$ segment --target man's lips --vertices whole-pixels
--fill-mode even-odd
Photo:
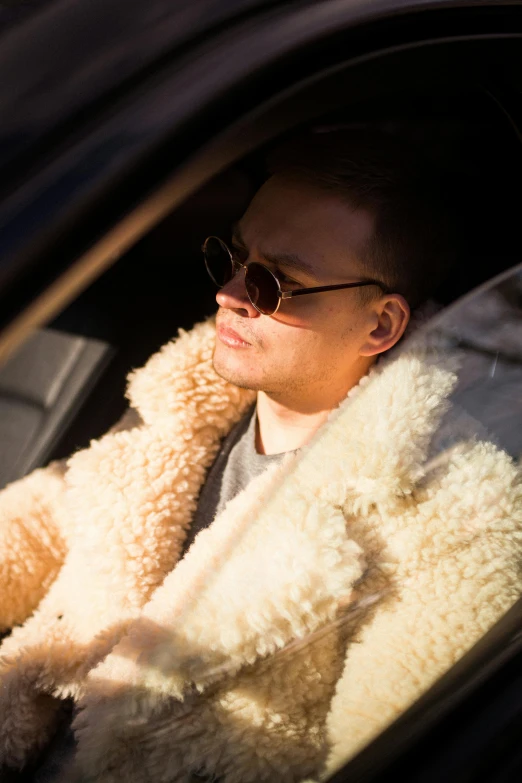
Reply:
[[[219,340],[227,346],[236,348],[247,347],[251,345],[235,331],[231,328],[219,325],[217,328],[217,335]]]

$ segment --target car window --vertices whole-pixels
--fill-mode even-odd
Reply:
[[[516,459],[522,456],[522,273],[519,269],[485,290],[471,295],[441,319],[441,329],[453,339],[462,356],[462,367],[459,374],[459,383],[454,396],[454,402],[484,427],[491,438]]]

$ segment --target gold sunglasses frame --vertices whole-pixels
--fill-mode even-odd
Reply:
[[[319,293],[330,291],[374,285],[378,286],[385,293],[390,293],[389,289],[382,283],[374,279],[369,279],[356,282],[306,288],[299,289],[292,291],[283,291],[279,280],[274,272],[267,266],[259,262],[250,262],[250,264],[244,264],[234,259],[232,252],[228,246],[223,240],[216,236],[208,236],[201,248],[204,256],[206,270],[215,285],[220,289],[224,287],[217,282],[211,272],[207,261],[206,248],[209,241],[214,240],[218,241],[222,248],[225,249],[230,259],[232,271],[232,279],[241,268],[245,271],[245,277],[248,272],[248,268],[254,265],[260,267],[271,275],[277,286],[278,303],[274,311],[270,313],[265,313],[253,302],[245,283],[246,292],[249,300],[253,307],[262,315],[272,316],[277,313],[283,300],[288,300],[297,296]]]

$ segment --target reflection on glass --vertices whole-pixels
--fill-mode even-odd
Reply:
[[[453,396],[454,403],[486,430],[490,438],[515,458],[521,458],[522,449],[522,271],[516,271],[497,284],[468,297],[440,319],[438,329],[450,337],[458,349],[462,364],[459,374],[459,384]]]

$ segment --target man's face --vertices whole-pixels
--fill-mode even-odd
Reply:
[[[307,399],[320,397],[322,388],[329,399],[333,391],[340,399],[368,369],[374,359],[360,353],[376,323],[374,303],[360,297],[360,289],[347,289],[307,295],[283,301],[275,316],[262,316],[251,304],[245,291],[244,274],[242,270],[215,296],[219,305],[214,366],[219,375],[239,386],[261,391],[306,406]],[[236,228],[232,250],[242,263],[261,262],[274,271],[284,290],[358,281],[368,276],[360,260],[374,229],[374,218],[365,210],[354,210],[339,198],[308,185],[272,177],[258,192]],[[375,289],[376,299],[380,296],[379,289]]]

